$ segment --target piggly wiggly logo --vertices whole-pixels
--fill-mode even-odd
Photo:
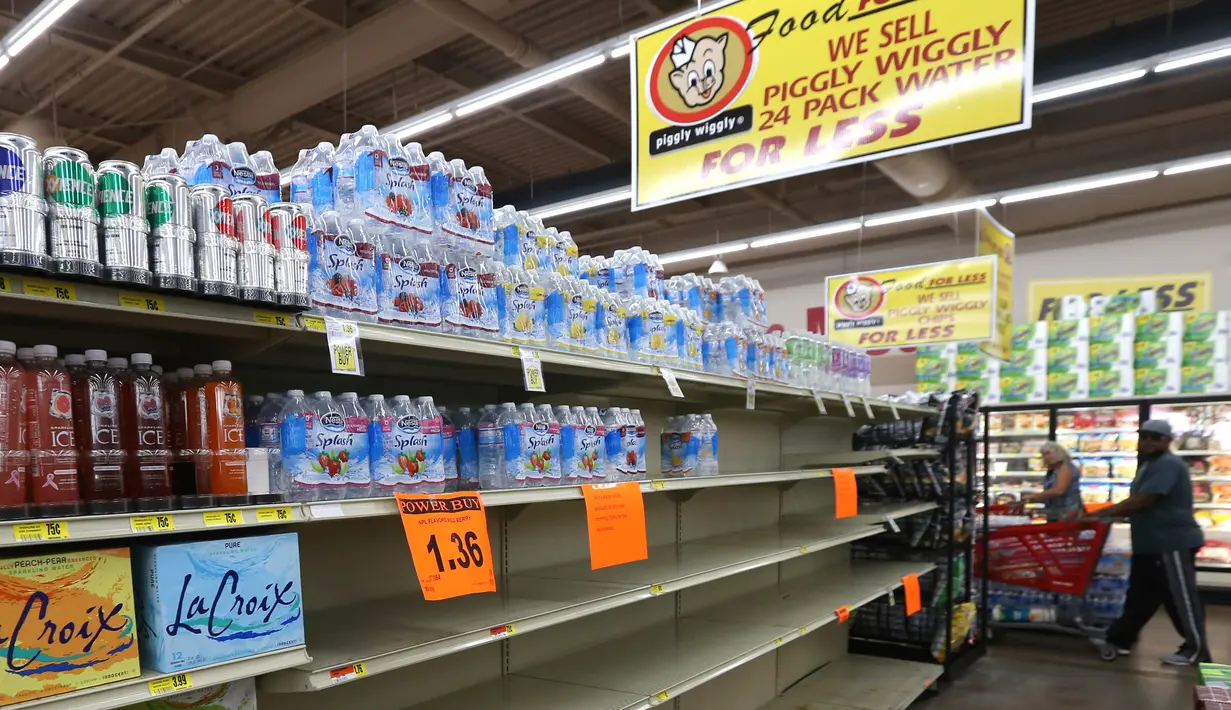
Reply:
[[[712,118],[729,107],[749,84],[755,69],[757,53],[753,39],[744,24],[735,18],[711,15],[689,23],[670,36],[657,53],[646,78],[646,94],[655,113],[666,122],[678,125],[690,125]]]

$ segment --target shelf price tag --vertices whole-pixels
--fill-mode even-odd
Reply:
[[[23,293],[27,295],[66,301],[76,301],[77,297],[75,287],[69,284],[29,278],[22,278]]]
[[[857,487],[853,468],[834,468],[832,472],[835,494],[835,518],[839,519],[856,516],[858,512]]]
[[[819,390],[815,388],[812,388],[811,392],[815,404],[820,415],[825,416],[828,414],[827,409],[822,396]]]
[[[293,327],[293,317],[286,314],[259,310],[254,312],[254,321],[261,324],[282,327]]]
[[[118,297],[119,305],[123,307],[152,312],[167,312],[166,304],[163,298],[150,294],[141,294],[125,292],[120,292]]]
[[[501,638],[512,635],[516,633],[514,625],[510,623],[494,627],[489,630],[489,635],[493,638]]]
[[[158,696],[173,693],[182,692],[194,688],[190,673],[179,673],[169,676],[148,681],[148,688],[150,696]]]
[[[841,396],[844,406],[849,417],[854,418],[856,415],[848,394],[842,392]]]
[[[844,623],[848,620],[850,615],[850,611],[848,607],[843,606],[836,609],[835,612],[837,619],[839,623]]]
[[[365,663],[354,663],[345,666],[330,670],[329,673],[331,683],[336,684],[356,679],[367,674]]]
[[[257,522],[265,523],[276,522],[288,522],[292,520],[291,508],[287,506],[278,506],[280,507],[262,508],[255,511],[256,518]]]
[[[748,410],[755,410],[756,388],[755,382],[750,376],[746,381],[746,393],[745,408]]]
[[[496,585],[486,515],[481,496],[475,492],[460,492],[447,494],[395,494],[402,523],[414,565],[425,599],[432,601],[479,593],[496,591]]]
[[[905,611],[907,616],[912,615],[921,610],[921,598],[919,581],[917,575],[912,573],[901,578],[905,594]]]
[[[68,523],[64,521],[41,521],[43,522],[17,524],[13,526],[13,534],[16,542],[53,541],[70,539]]]
[[[167,532],[175,530],[175,526],[174,517],[168,513],[164,515],[136,516],[130,519],[130,526],[133,533]]]
[[[357,324],[353,321],[338,319],[326,316],[325,323],[331,369],[334,374],[342,374],[363,376],[364,372]]]
[[[647,559],[648,547],[644,503],[640,486],[637,482],[591,484],[581,486],[586,507],[591,563],[591,570]]]
[[[326,325],[323,317],[317,316],[303,316],[303,322],[306,330],[323,333],[326,333]]]
[[[540,355],[536,351],[513,346],[512,351],[513,355],[520,358],[522,366],[524,387],[526,391],[537,392],[545,392]]]
[[[684,398],[684,395],[679,385],[675,374],[671,369],[663,367],[657,367],[657,369],[665,381],[670,394],[674,397],[679,398]]]
[[[860,398],[865,412],[865,416],[870,419],[875,419],[875,415],[872,409],[868,400],[865,396],[861,396]]]
[[[244,525],[245,523],[242,510],[226,510],[224,511],[208,511],[203,513],[203,524],[207,527],[218,527]]]
[[[0,292],[9,293],[12,291],[12,281],[10,276],[4,275],[0,275]]]

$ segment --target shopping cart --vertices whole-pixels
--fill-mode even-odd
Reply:
[[[1016,628],[1053,630],[1086,637],[1100,637],[1106,628],[1089,622],[1096,616],[1087,608],[1085,595],[1098,564],[1111,527],[1104,522],[1084,523],[1056,522],[1039,524],[1013,525],[989,529],[985,545],[976,545],[975,575],[982,576],[985,571],[988,582],[1063,596],[1068,600],[1051,607],[1051,616],[1027,621],[990,621],[989,628]],[[987,513],[991,515],[1017,515],[1023,512],[1021,506],[988,506]],[[986,565],[982,558],[986,549]]]

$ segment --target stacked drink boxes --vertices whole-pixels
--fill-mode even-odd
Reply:
[[[3,673],[0,677],[0,707],[135,677],[141,673],[137,647],[133,581],[128,549],[98,550],[54,553],[0,560],[0,636],[6,648]]]
[[[1134,342],[1136,330],[1136,317],[1130,314],[1090,316],[1088,329],[1089,333],[1088,357],[1089,363],[1089,397],[1096,398],[1128,397],[1134,393]]]
[[[1183,356],[1185,321],[1184,314],[1176,312],[1137,315],[1134,347],[1135,395],[1171,395],[1180,393]]]
[[[1228,336],[1231,331],[1231,312],[1184,313],[1184,330],[1182,346],[1181,391],[1186,394],[1201,394],[1226,391],[1228,387]]]
[[[252,655],[293,647],[305,643],[297,534],[282,534],[133,548],[137,586],[140,647],[143,667],[165,673],[172,673]]]
[[[1047,322],[1047,400],[1085,399],[1088,395],[1088,367],[1089,321],[1085,317]]]

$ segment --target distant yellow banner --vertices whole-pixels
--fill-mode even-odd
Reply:
[[[831,341],[861,348],[983,341],[993,338],[996,313],[996,256],[983,256],[903,268],[827,277],[827,333]]]
[[[851,163],[1030,128],[1034,0],[734,0],[707,12],[647,30],[635,38],[632,69],[634,210]]]
[[[997,257],[996,308],[995,334],[992,339],[980,344],[980,349],[991,357],[1007,361],[1010,355],[1013,325],[1012,293],[1012,283],[1015,242],[1015,236],[1001,225],[984,209],[978,212],[979,256],[990,255]]]
[[[1029,282],[1029,307],[1028,320],[1055,320],[1059,318],[1061,298],[1068,295],[1081,295],[1088,301],[1092,296],[1111,296],[1153,289],[1156,295],[1156,304],[1159,311],[1205,311],[1210,309],[1210,298],[1212,287],[1212,275],[1208,273],[1181,273],[1134,276],[1059,279],[1036,279]]]

